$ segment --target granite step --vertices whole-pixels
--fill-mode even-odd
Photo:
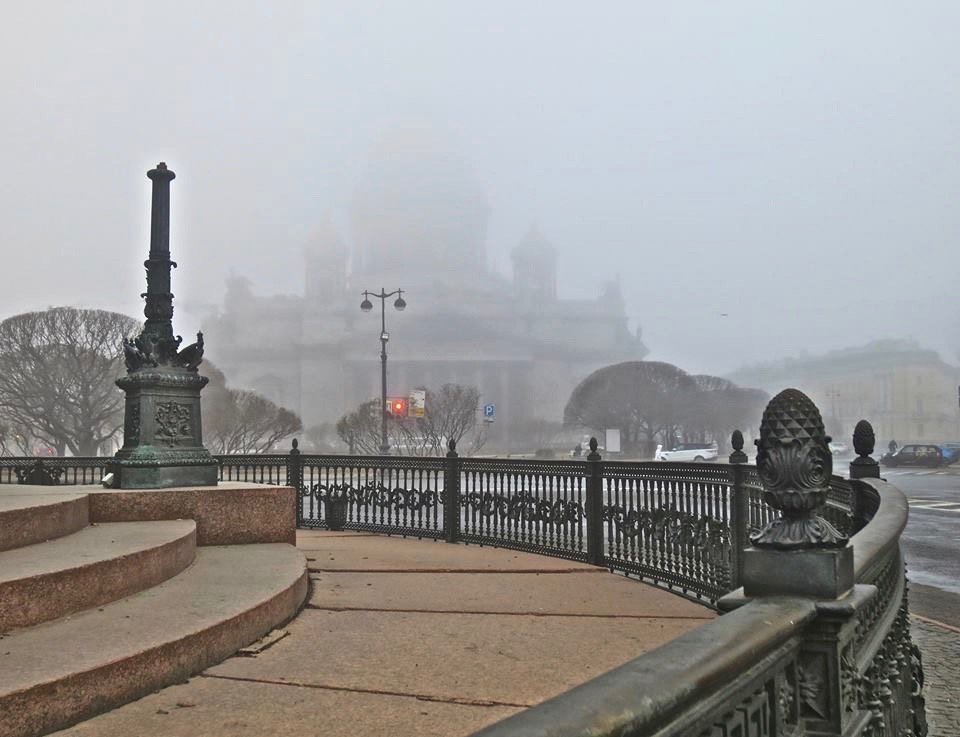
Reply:
[[[180,573],[193,561],[196,549],[196,523],[192,520],[112,523],[92,525],[64,537],[0,552],[0,632],[34,625],[108,603],[158,584]]]
[[[84,493],[62,493],[42,495],[19,493],[15,486],[13,492],[5,490],[0,494],[0,551],[31,545],[71,534],[85,527],[89,522],[89,496]]]
[[[308,587],[306,560],[301,552],[288,544],[269,544],[198,547],[194,563],[181,573],[159,585],[107,605],[8,634],[0,640],[0,737],[35,737],[65,727],[185,679],[236,652],[294,616],[304,602]]]

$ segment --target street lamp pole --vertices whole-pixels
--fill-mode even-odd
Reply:
[[[397,299],[393,302],[395,309],[401,311],[406,307],[406,303],[402,296],[404,290],[400,289],[388,292],[381,288],[379,293],[366,291],[363,292],[364,299],[361,304],[361,310],[365,312],[371,311],[373,307],[370,297],[378,298],[381,302],[381,402],[380,406],[381,416],[381,439],[380,450],[383,455],[389,454],[389,445],[387,435],[387,353],[386,349],[390,334],[386,331],[385,318],[385,305],[388,298],[396,295]]]

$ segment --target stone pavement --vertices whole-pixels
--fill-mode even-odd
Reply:
[[[911,622],[912,639],[922,651],[925,679],[924,690],[929,731],[929,737],[957,737],[960,733],[960,629],[939,621],[914,615]]]
[[[553,696],[659,646],[715,617],[710,610],[661,590],[583,564],[499,549],[353,533],[299,532],[298,545],[308,556],[313,589],[307,607],[260,653],[234,657],[196,677],[61,732],[60,737],[219,737],[303,737],[365,734],[384,737],[465,735]]]

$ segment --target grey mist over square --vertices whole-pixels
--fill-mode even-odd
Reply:
[[[489,206],[475,281],[511,276],[511,252],[533,227],[557,250],[557,292],[570,299],[593,299],[618,278],[631,331],[639,326],[651,359],[674,362],[692,372],[728,373],[745,364],[851,346],[882,338],[911,338],[955,361],[954,245],[958,232],[957,127],[960,99],[953,91],[960,53],[952,38],[960,10],[949,2],[914,6],[774,6],[768,3],[604,4],[588,8],[576,3],[374,3],[126,4],[95,2],[44,8],[19,3],[7,9],[0,45],[5,94],[0,130],[7,144],[0,220],[6,313],[46,308],[54,297],[35,289],[38,281],[58,285],[58,303],[140,313],[135,291],[110,286],[142,278],[138,258],[148,230],[142,170],[168,159],[181,176],[173,196],[172,251],[183,267],[174,275],[179,317],[190,334],[222,306],[228,276],[248,277],[256,294],[303,294],[303,251],[330,222],[349,251],[356,237],[351,211],[379,144],[411,130],[463,167]],[[445,192],[424,181],[423,199],[444,216]]]

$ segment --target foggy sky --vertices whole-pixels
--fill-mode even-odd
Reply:
[[[508,274],[509,252],[533,223],[559,249],[559,294],[593,298],[603,282],[619,274],[632,323],[639,323],[652,358],[674,362],[692,372],[724,373],[743,363],[847,346],[882,337],[913,337],[956,361],[960,318],[956,295],[960,217],[959,3],[590,2],[214,2],[82,2],[9,3],[0,30],[2,178],[0,205],[0,317],[59,304],[115,309],[140,317],[149,210],[147,170],[163,159],[178,175],[172,187],[175,328],[186,337],[200,326],[192,306],[220,302],[229,271],[251,277],[258,293],[301,293],[301,250],[328,210],[348,238],[347,205],[376,138],[396,125],[427,125],[454,143],[485,189],[491,209],[488,249],[490,266]]]

